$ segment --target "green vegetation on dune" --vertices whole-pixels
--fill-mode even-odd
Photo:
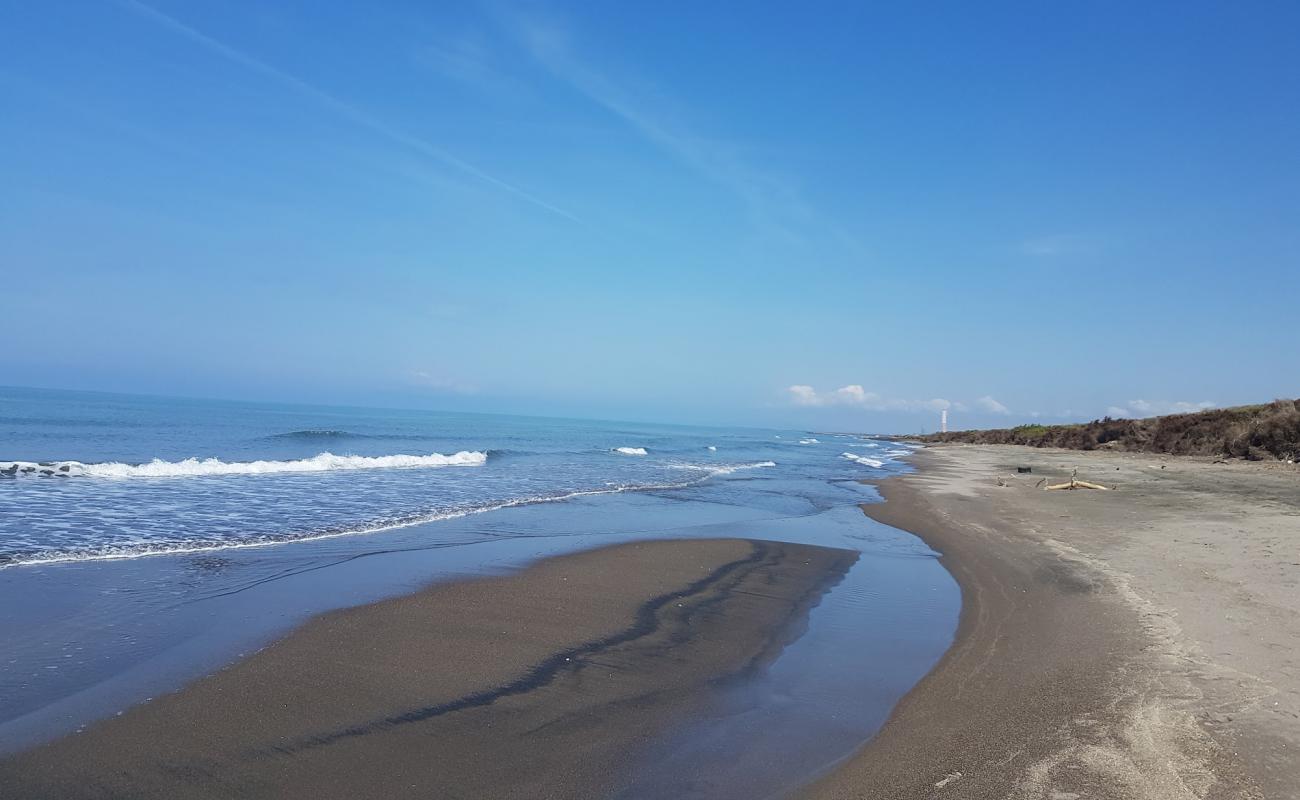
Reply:
[[[1007,429],[961,431],[910,437],[922,442],[953,442],[987,444],[1006,444],[1086,450],[1103,449],[1186,455],[1237,457],[1253,460],[1300,460],[1300,400],[1278,400],[1270,403],[1140,419],[1113,419],[1109,417],[1087,423],[1066,425],[1024,425]]]

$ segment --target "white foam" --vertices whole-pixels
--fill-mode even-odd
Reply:
[[[805,445],[816,444],[820,443],[818,439],[814,438],[809,438],[805,439],[801,439],[798,444]]]
[[[647,454],[647,449],[640,447],[618,447],[613,449],[613,452],[625,455],[643,456]]]
[[[879,468],[884,466],[884,462],[876,459],[870,458],[857,454],[844,452],[841,457],[869,467]]]
[[[312,473],[343,470],[387,468],[418,468],[483,465],[487,459],[487,453],[472,451],[461,451],[452,455],[434,454],[424,455],[342,456],[324,452],[310,458],[284,461],[262,460],[247,462],[227,462],[214,458],[201,459],[191,458],[173,462],[158,459],[142,464],[112,462],[88,464],[76,461],[52,462],[45,464],[29,462],[0,462],[0,470],[7,470],[17,466],[16,476],[56,476],[106,478],[155,478],[292,473]]]
[[[706,448],[710,451],[717,451],[718,448],[715,446],[709,446]]]
[[[372,534],[434,522],[535,504],[555,503],[583,497],[643,491],[658,491],[685,488],[703,483],[713,477],[745,469],[774,467],[776,462],[767,461],[726,467],[683,465],[683,467],[704,470],[707,474],[687,481],[652,484],[610,484],[604,489],[582,490],[553,495],[530,496],[465,508],[413,515],[390,521],[383,521],[358,527],[292,536],[280,536],[233,542],[210,543],[204,542],[177,542],[155,545],[108,547],[72,553],[38,553],[0,564],[0,570],[16,567],[72,562],[132,559],[163,555],[193,554],[227,550],[269,547],[343,537]]]
[[[666,466],[674,469],[697,470],[707,472],[710,476],[731,474],[738,471],[744,470],[775,467],[777,462],[769,461],[744,464],[725,465],[684,463],[670,464]]]
[[[743,464],[724,467],[711,468],[712,474],[730,474],[737,471],[750,469],[767,468],[775,467],[776,463],[772,461],[764,461],[751,464]]]

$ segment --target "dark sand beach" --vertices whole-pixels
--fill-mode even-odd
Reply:
[[[646,741],[706,699],[709,689],[765,665],[799,632],[810,608],[855,563],[857,552],[801,545],[727,539],[626,544],[545,560],[517,574],[436,585],[417,594],[319,616],[273,645],[219,672],[73,735],[0,762],[0,795],[15,798],[68,797],[590,797],[615,795]]]
[[[863,507],[876,520],[916,533],[937,549],[964,592],[958,639],[939,665],[900,703],[887,725],[869,745],[801,794],[810,798],[1300,798],[1300,680],[1295,643],[1300,640],[1300,476],[1293,465],[1233,463],[1127,454],[1038,450],[1008,446],[932,448],[915,456],[919,473],[887,480],[880,487],[887,502]],[[1110,486],[1113,491],[1042,491],[1038,481],[1066,479],[1077,466],[1080,477]]]

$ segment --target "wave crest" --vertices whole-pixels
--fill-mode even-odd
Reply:
[[[862,465],[877,468],[885,466],[883,461],[852,453],[845,452],[841,454],[841,457]]]
[[[613,449],[613,452],[625,455],[643,456],[648,454],[646,449],[642,447],[618,447]]]
[[[304,439],[309,440],[347,438],[360,435],[348,431],[328,429],[308,429],[270,435],[268,439]]]
[[[142,464],[111,462],[88,464],[76,461],[50,462],[0,462],[0,473],[12,476],[125,478],[156,478],[294,473],[314,473],[341,470],[391,468],[420,468],[483,465],[487,459],[487,453],[475,451],[461,451],[454,454],[364,456],[340,455],[324,452],[310,458],[283,461],[265,460],[246,462],[225,462],[215,458],[200,459],[192,458],[171,462],[158,459]]]

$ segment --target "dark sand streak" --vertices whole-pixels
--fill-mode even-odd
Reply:
[[[857,552],[777,542],[717,539],[648,541],[545,559],[516,574],[439,584],[408,596],[320,615],[264,650],[186,687],[73,735],[0,761],[0,798],[353,798],[357,797],[522,798],[585,798],[617,795],[645,766],[643,757],[660,736],[714,699],[717,688],[769,664],[805,627],[808,613],[857,560]]]
[[[327,746],[342,739],[362,736],[402,725],[422,722],[444,715],[472,708],[489,706],[505,697],[526,694],[551,684],[562,670],[577,671],[592,662],[588,657],[617,646],[644,638],[661,629],[659,613],[668,603],[698,594],[720,583],[728,574],[765,561],[780,560],[781,554],[768,543],[754,542],[754,552],[748,557],[722,565],[706,577],[691,584],[684,589],[657,596],[637,608],[634,624],[621,632],[554,653],[515,681],[502,686],[464,696],[450,702],[414,709],[376,721],[332,733],[306,738],[297,742],[273,748],[276,754],[290,755],[304,750]],[[715,596],[710,602],[717,604],[723,598]],[[682,630],[674,639],[689,635]]]

